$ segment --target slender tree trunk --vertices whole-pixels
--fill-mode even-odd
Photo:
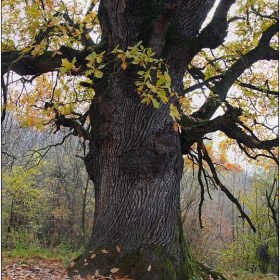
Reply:
[[[86,209],[87,191],[88,193],[89,181],[90,180],[89,175],[86,182],[86,185],[84,189],[83,201],[82,208],[82,229],[83,241],[83,245],[86,246],[86,238],[85,233],[86,235],[85,228],[85,221]]]

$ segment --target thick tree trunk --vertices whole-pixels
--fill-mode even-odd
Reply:
[[[90,150],[85,160],[87,170],[95,187],[96,204],[92,237],[85,253],[77,259],[69,275],[77,273],[83,276],[93,275],[97,269],[101,275],[109,275],[111,270],[121,277],[127,276],[133,279],[168,279],[185,280],[201,274],[196,261],[192,259],[185,244],[182,228],[180,208],[180,181],[182,176],[183,164],[179,135],[174,129],[174,123],[169,114],[169,104],[162,104],[158,110],[151,105],[143,104],[136,90],[137,68],[129,67],[124,71],[115,66],[104,71],[104,78],[95,86],[96,96],[90,109],[90,119],[92,128]],[[117,45],[124,50],[142,40],[144,45],[152,47],[158,57],[165,57],[170,67],[173,91],[182,91],[182,79],[187,65],[192,56],[183,48],[186,38],[195,36],[214,0],[201,1],[195,0],[187,2],[175,1],[171,3],[163,1],[138,0],[120,1],[104,0],[100,2],[99,14],[103,35],[103,41],[108,53]],[[205,10],[201,11],[201,2]],[[169,40],[167,34],[171,34]]]
[[[179,205],[180,187],[180,180],[182,175],[183,163],[179,138],[174,129],[173,121],[169,115],[169,106],[163,106],[159,109],[143,104],[135,92],[135,86],[133,81],[129,82],[123,71],[111,79],[111,91],[105,95],[98,97],[91,107],[92,137],[89,154],[86,158],[86,167],[95,186],[96,206],[94,220],[93,233],[87,251],[73,268],[83,275],[92,274],[98,269],[102,275],[108,275],[113,267],[120,269],[117,274],[123,276],[128,275],[134,279],[186,279],[190,269],[187,265],[185,242],[183,236]]]

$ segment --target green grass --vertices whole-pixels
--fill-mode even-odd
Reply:
[[[21,263],[26,263],[28,259],[57,259],[57,260],[62,262],[63,266],[67,267],[69,263],[69,261],[75,258],[75,257],[83,252],[83,248],[75,252],[68,248],[70,247],[63,244],[61,244],[61,245],[54,248],[43,248],[41,247],[36,243],[32,244],[27,247],[18,247],[8,251],[2,251],[2,257],[6,259],[20,259]]]
[[[228,272],[223,274],[227,279],[228,280],[277,280],[279,279],[278,276],[270,273],[266,274],[259,273],[255,273],[243,272],[239,271],[237,272]]]

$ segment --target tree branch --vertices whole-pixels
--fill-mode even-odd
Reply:
[[[181,115],[181,120],[178,121],[182,128],[181,138],[182,154],[188,154],[192,145],[196,142],[199,142],[205,134],[217,131],[221,131],[226,134],[229,138],[234,139],[239,143],[239,145],[243,144],[250,149],[254,149],[265,150],[271,153],[271,150],[279,145],[279,139],[277,136],[275,139],[265,140],[261,140],[254,134],[252,130],[245,125],[239,118],[242,114],[242,110],[239,108],[235,108],[230,105],[225,103],[228,108],[224,115],[219,116],[212,120],[202,120],[197,118],[189,117],[185,115]],[[270,158],[273,158],[278,165],[278,161],[275,156],[271,154]],[[246,130],[244,132],[239,126]],[[249,134],[245,133],[248,132]]]
[[[251,135],[251,136],[247,134],[236,124],[229,125],[227,124],[220,123],[220,130],[226,134],[229,138],[237,140],[240,143],[244,144],[249,148],[253,149],[255,148],[257,149],[270,150],[278,146],[279,144],[279,139],[278,137],[274,139],[268,140],[263,140],[263,141],[256,139],[256,137]],[[241,121],[237,122],[241,124]]]
[[[203,228],[202,219],[202,207],[204,199],[204,186],[202,180],[202,172],[203,168],[202,155],[201,150],[198,143],[197,149],[198,155],[198,164],[199,168],[198,173],[198,180],[201,190],[200,198],[199,209],[199,220],[201,230]]]
[[[271,197],[273,193],[275,190],[275,194],[277,188],[274,189],[276,186],[277,180],[275,175],[273,183],[272,188],[269,194],[268,193],[267,189],[266,192],[266,197],[268,205],[269,208],[272,214],[272,218],[275,225],[276,230],[279,235],[279,224],[277,216],[277,209],[274,208],[276,198],[276,193],[275,195],[273,199],[273,201],[271,201]]]
[[[67,24],[66,25],[68,31],[67,34],[68,35],[72,36],[75,32],[75,29],[80,29],[80,25],[79,23],[75,23],[71,17],[66,13],[58,12],[54,14],[54,17],[62,16],[64,20],[65,20]],[[85,48],[86,49],[91,46],[92,48],[95,44],[94,41],[92,39],[88,34],[91,30],[87,29],[85,23],[82,27],[83,32],[81,33],[81,37],[79,41],[80,41]],[[94,7],[95,5],[93,0],[86,14],[87,15],[89,14]]]
[[[194,39],[193,40],[193,44],[198,44],[195,48],[203,49],[204,48],[208,48],[213,49],[217,47],[222,44],[227,34],[228,25],[227,16],[228,12],[230,8],[235,2],[235,0],[221,0],[217,7],[212,19],[210,23],[200,32],[199,36]]]
[[[199,33],[199,29],[204,21],[209,11],[214,6],[214,1],[202,1],[201,3],[204,7],[202,15],[201,9],[197,10],[190,7],[193,5],[192,1],[187,1],[189,2],[182,1],[174,18],[171,22],[170,28],[167,32],[168,38],[163,52],[163,56],[170,67],[170,72],[172,76],[172,87],[180,96],[184,96],[184,90],[182,82],[187,67],[195,55],[204,48],[213,48],[217,46],[218,42],[222,42],[227,34],[227,13],[230,7],[236,0],[221,0],[218,6],[211,22]]]
[[[36,154],[36,158],[35,160],[36,164],[29,168],[32,168],[39,164],[43,159],[51,148],[59,146],[61,146],[69,136],[73,135],[73,133],[70,133],[63,137],[62,141],[55,144],[52,144],[46,147],[35,150],[29,150],[24,154],[31,153],[30,155],[25,155],[27,156],[31,156],[31,158]],[[30,159],[26,164],[25,166],[29,165],[29,164],[31,161],[31,159]],[[45,151],[42,153],[41,155],[41,151]],[[38,156],[37,155],[38,153],[40,155]],[[37,162],[38,157],[39,159]]]
[[[240,82],[238,80],[238,84],[243,87],[244,87],[258,91],[265,93],[268,95],[279,96],[279,92],[277,91],[272,91],[268,89],[270,88],[264,89],[266,88],[261,88],[251,84]]]
[[[89,54],[86,52],[84,52],[67,47],[60,47],[59,51],[61,55],[56,54],[52,51],[46,51],[43,55],[39,56],[33,56],[30,54],[21,55],[21,51],[2,52],[2,56],[1,67],[2,75],[10,71],[14,72],[21,76],[30,75],[35,75],[50,72],[57,71],[57,69],[61,67],[61,59],[66,58],[71,62],[76,56],[78,69],[80,67],[79,71],[71,73],[74,75],[78,75],[82,74],[86,66],[86,62],[85,57]]]
[[[203,158],[207,163],[212,173],[214,181],[227,196],[237,207],[240,213],[242,218],[247,220],[248,223],[254,232],[256,232],[256,229],[252,222],[248,216],[243,210],[239,202],[238,201],[231,193],[220,181],[216,172],[216,170],[212,161],[203,142],[199,142],[198,145],[202,152],[203,156],[202,155]]]
[[[218,82],[223,76],[221,75],[209,77],[209,78],[205,80],[205,77],[202,71],[201,71],[197,68],[193,66],[187,71],[192,75],[192,77],[195,79],[199,79],[204,81],[189,87],[182,92],[185,94],[191,92],[196,89],[201,88],[204,86],[205,86],[210,89],[211,89],[210,84],[211,81],[214,84]]]
[[[265,18],[274,20],[278,20],[280,18],[277,16],[277,12],[275,11],[273,11],[273,12],[270,16],[268,15],[264,15],[260,13],[252,6],[251,7],[251,8],[253,12],[253,13],[262,18]]]
[[[259,154],[251,155],[242,144],[238,141],[237,142],[237,143],[241,151],[245,153],[248,158],[255,160],[260,157],[264,157],[267,158],[272,159],[276,162],[277,166],[279,163],[278,159],[270,152],[272,151],[268,151],[268,153],[272,156],[269,156],[265,154]]]
[[[2,91],[3,101],[2,106],[4,106],[3,110],[2,111],[1,120],[1,124],[5,119],[6,115],[6,111],[7,97],[8,92],[7,89],[7,85],[5,83],[3,75],[1,75],[1,85]]]
[[[279,29],[278,22],[273,24],[264,31],[259,42],[258,46],[254,49],[250,51],[245,54],[241,54],[241,56],[225,73],[219,82],[216,83],[214,87],[211,88],[212,92],[218,95],[219,102],[216,99],[214,103],[212,95],[207,99],[200,109],[193,114],[194,117],[210,119],[216,111],[217,109],[226,98],[229,90],[236,80],[244,71],[250,67],[256,62],[260,60],[275,60],[279,58],[279,53],[275,50],[269,45],[271,38],[277,33]]]

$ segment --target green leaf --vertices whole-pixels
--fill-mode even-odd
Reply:
[[[95,70],[91,69],[90,69],[86,71],[84,75],[87,76],[91,75],[91,74],[95,73]]]
[[[166,91],[163,89],[158,89],[158,91],[157,92],[161,99],[164,103],[168,102],[168,99],[166,95]]]
[[[103,72],[97,69],[96,69],[94,73],[94,76],[97,78],[102,78],[103,76]]]
[[[165,83],[165,79],[162,75],[157,81],[157,85],[159,86],[164,84]]]
[[[112,53],[116,54],[118,50],[119,46],[120,45],[117,45],[112,52]]]
[[[159,102],[155,99],[154,98],[150,99],[152,100],[153,105],[155,108],[159,108],[160,106]]]
[[[170,106],[170,116],[174,119],[172,120],[176,120],[176,118],[179,119],[180,117],[180,115],[178,111],[177,107],[172,104]]]
[[[69,62],[67,58],[63,59],[62,60],[62,64],[61,62],[62,67],[60,69],[61,73],[63,73],[63,74],[67,72],[70,73],[71,71],[71,69],[75,68],[75,63],[77,60],[75,56],[72,61],[73,62]]]

